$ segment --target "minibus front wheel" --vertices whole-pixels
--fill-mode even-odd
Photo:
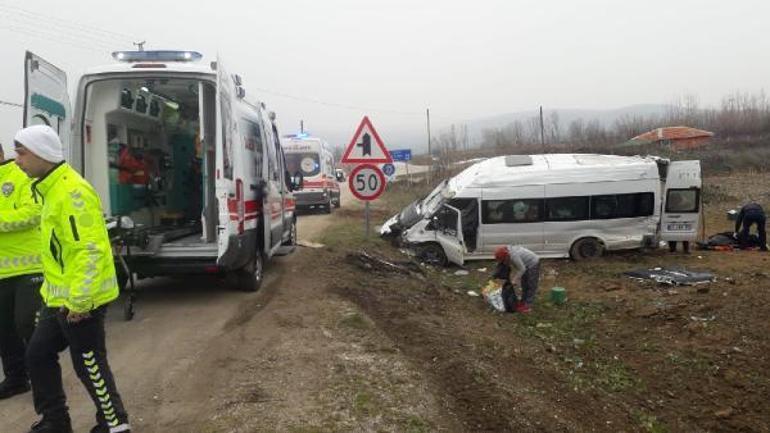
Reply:
[[[442,267],[447,266],[448,260],[442,246],[437,243],[429,243],[420,245],[417,249],[417,256],[421,262],[431,265]]]
[[[591,260],[601,257],[604,253],[605,248],[602,242],[596,238],[584,238],[575,242],[570,250],[570,256],[574,261]]]

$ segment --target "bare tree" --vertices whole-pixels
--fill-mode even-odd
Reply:
[[[549,138],[550,143],[555,144],[561,143],[561,134],[560,117],[557,111],[552,111],[548,118],[548,132],[550,139]]]
[[[585,125],[583,119],[579,118],[572,121],[569,126],[568,132],[570,143],[573,146],[579,145],[583,143],[585,139]]]

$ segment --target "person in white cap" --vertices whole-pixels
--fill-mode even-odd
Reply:
[[[91,433],[130,433],[128,419],[107,360],[104,320],[107,305],[118,297],[119,292],[110,243],[103,216],[101,203],[92,186],[64,161],[61,142],[56,132],[47,126],[33,126],[19,131],[14,138],[18,164],[30,177],[37,178],[32,187],[36,198],[42,204],[41,221],[41,255],[44,279],[41,290],[44,306],[40,311],[38,324],[28,345],[27,356],[35,410],[43,418],[32,426],[30,433],[72,433],[71,424],[57,355],[69,346],[75,372],[86,388],[97,409],[97,423]]]

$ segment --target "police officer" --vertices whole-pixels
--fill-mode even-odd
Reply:
[[[766,225],[766,216],[762,206],[754,202],[749,202],[741,208],[736,220],[734,237],[739,240],[739,242],[742,247],[750,243],[750,232],[752,225],[756,225],[760,244],[760,249],[767,252]]]
[[[4,379],[0,384],[0,399],[6,399],[30,390],[29,380],[25,362],[25,347],[34,329],[35,313],[40,307],[40,298],[39,289],[42,283],[40,252],[40,236],[39,225],[41,208],[33,199],[31,186],[32,180],[11,160],[7,160],[0,144],[0,356],[3,366]]]
[[[44,306],[40,312],[38,324],[28,346],[27,357],[36,412],[43,418],[33,425],[30,433],[71,433],[71,426],[57,354],[69,347],[74,369],[95,404],[97,424],[91,433],[122,433],[130,431],[130,426],[107,359],[104,322],[107,305],[118,297],[119,292],[110,244],[99,198],[91,185],[63,160],[62,145],[55,131],[48,126],[38,125],[19,130],[15,138],[18,165],[30,176],[38,179],[33,185],[34,196],[42,205],[41,220],[43,283],[41,290]]]

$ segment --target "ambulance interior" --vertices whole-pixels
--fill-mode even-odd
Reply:
[[[218,214],[215,190],[215,105],[216,91],[213,83],[193,79],[161,78],[115,79],[96,82],[89,86],[86,101],[84,132],[84,170],[102,198],[104,210],[112,216],[128,216],[133,223],[133,231],[141,238],[137,243],[145,252],[157,253],[163,248],[192,246],[216,248],[216,230]]]

